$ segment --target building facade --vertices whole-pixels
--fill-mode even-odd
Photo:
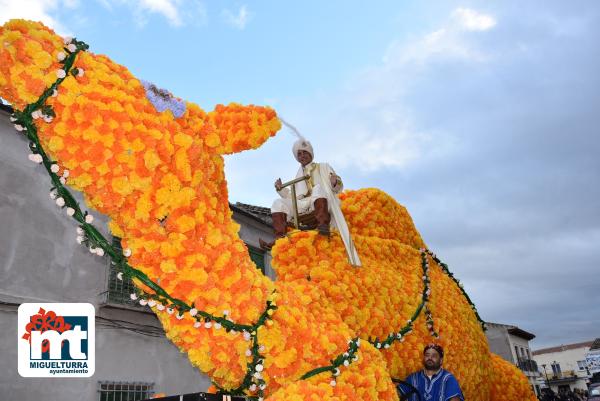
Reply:
[[[600,338],[596,338],[593,342],[591,346],[586,355],[586,360],[587,368],[592,376],[591,379],[591,383],[600,383]]]
[[[535,394],[540,396],[541,390],[538,380],[540,374],[536,362],[532,358],[532,353],[528,342],[535,338],[535,335],[521,329],[516,326],[496,323],[486,322],[486,335],[489,344],[490,350],[516,366],[525,374]]]
[[[586,357],[592,345],[593,341],[587,341],[578,343],[563,345],[541,349],[533,352],[534,359],[537,363],[542,375],[539,379],[539,382],[546,387],[550,387],[553,391],[558,392],[563,389],[568,390],[580,389],[587,390],[590,379],[592,376],[587,366]]]
[[[16,132],[9,120],[10,109],[2,104],[0,110],[0,359],[0,399],[25,401],[80,400],[92,401],[125,400],[133,401],[148,398],[155,393],[178,394],[205,391],[210,384],[209,379],[190,364],[189,360],[166,338],[158,320],[148,307],[143,307],[131,301],[132,283],[118,278],[107,258],[91,254],[86,247],[76,243],[76,223],[48,197],[51,184],[48,175],[40,165],[28,161],[29,148],[27,138]],[[96,361],[95,374],[90,378],[23,378],[17,372],[17,309],[20,304],[29,302],[85,302],[94,305],[96,313]],[[273,239],[269,210],[242,204],[230,205],[234,219],[240,224],[240,235],[247,245],[251,259],[270,277],[274,278],[269,255],[258,248],[258,237],[269,240]],[[93,213],[98,226],[106,238],[111,238],[106,228],[106,217]],[[118,238],[112,238],[115,244],[119,243]]]

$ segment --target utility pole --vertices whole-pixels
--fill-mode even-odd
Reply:
[[[550,388],[549,383],[548,377],[547,373],[546,368],[547,365],[545,364],[540,365],[543,367],[544,371],[546,386],[548,388]]]

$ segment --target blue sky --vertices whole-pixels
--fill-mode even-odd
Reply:
[[[358,1],[259,2],[151,0],[0,0],[0,20],[17,17],[41,20],[61,33],[74,35],[88,43],[94,53],[104,53],[139,76],[207,109],[229,101],[270,105],[314,143],[316,161],[328,161],[343,178],[347,188],[380,187],[407,207],[429,247],[462,279],[485,320],[516,325],[539,336],[532,343],[534,348],[600,338],[600,246],[599,125],[600,85],[600,3],[592,1],[402,1],[381,1],[371,5]],[[231,200],[268,206],[274,196],[273,180],[292,177],[298,167],[290,152],[294,137],[285,129],[258,150],[226,157],[227,171]]]

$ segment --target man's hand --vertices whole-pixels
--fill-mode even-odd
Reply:
[[[338,182],[338,177],[332,173],[330,173],[330,182],[332,187],[335,187]]]
[[[277,191],[281,191],[282,187],[282,182],[280,178],[278,178],[275,182],[274,184],[275,188]]]

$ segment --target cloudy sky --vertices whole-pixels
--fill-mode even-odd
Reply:
[[[0,22],[16,17],[42,20],[63,34],[73,34],[90,44],[92,52],[103,53],[131,69],[138,77],[149,80],[206,109],[231,101],[270,105],[314,143],[317,161],[329,161],[343,178],[347,188],[380,187],[406,206],[429,247],[461,278],[485,320],[516,325],[535,334],[533,349],[600,338],[600,73],[600,3],[591,1],[379,1],[374,9],[359,1],[264,2],[156,0],[0,0]],[[286,129],[258,150],[226,158],[231,200],[268,206],[272,199],[274,178],[292,178],[297,168],[290,151],[294,138]]]

